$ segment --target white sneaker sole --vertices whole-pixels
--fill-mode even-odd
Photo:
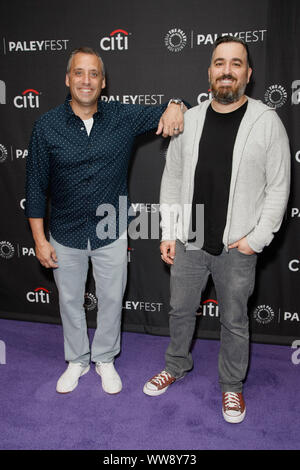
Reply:
[[[78,383],[79,379],[78,379],[76,383],[70,388],[68,390],[62,391],[58,390],[58,388],[56,388],[57,393],[62,394],[66,394],[72,392],[78,385]],[[90,365],[89,365],[84,369],[83,369],[82,373],[81,373],[79,378],[83,376],[84,375],[89,372],[90,368]]]
[[[246,407],[244,411],[242,414],[241,414],[237,416],[229,416],[225,413],[223,409],[222,408],[223,417],[226,422],[233,423],[235,424],[240,423],[244,420],[246,413]]]
[[[115,391],[111,391],[107,389],[103,386],[103,382],[101,374],[98,370],[97,367],[95,369],[97,374],[101,377],[102,388],[104,392],[111,395],[115,395],[121,392],[122,388],[122,384],[121,384],[120,388]]]
[[[158,390],[154,390],[147,388],[147,384],[145,384],[143,388],[143,391],[146,395],[151,396],[158,396],[166,392],[169,387],[169,385],[165,387],[162,389]]]

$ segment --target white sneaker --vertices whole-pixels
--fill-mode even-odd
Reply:
[[[106,363],[98,362],[97,361],[95,369],[100,376],[102,380],[102,387],[105,392],[109,394],[115,394],[119,393],[122,389],[122,382],[119,375],[115,369],[113,362]]]
[[[87,373],[90,369],[90,365],[85,366],[80,363],[74,363],[70,362],[65,372],[62,374],[57,383],[56,390],[59,393],[68,393],[72,391],[77,387],[79,378]]]

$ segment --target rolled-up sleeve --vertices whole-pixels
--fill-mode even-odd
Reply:
[[[126,116],[132,126],[133,130],[135,136],[145,133],[157,128],[160,119],[162,115],[166,110],[169,102],[164,103],[159,105],[153,106],[136,105],[132,104],[121,105],[126,112]],[[192,106],[184,100],[182,101],[188,109]]]
[[[49,153],[41,122],[37,121],[34,126],[30,141],[28,155],[26,163],[26,201],[25,216],[31,218],[44,218],[46,213],[47,195],[47,191],[49,184]]]
[[[131,123],[133,130],[135,136],[139,135],[157,128],[160,119],[163,113],[166,109],[169,103],[165,103],[160,105],[154,106],[132,105],[133,104],[123,105],[123,108],[126,112],[127,117]]]

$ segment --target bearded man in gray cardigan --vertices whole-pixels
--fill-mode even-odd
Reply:
[[[290,178],[290,155],[288,138],[284,126],[274,110],[244,94],[252,73],[249,63],[248,47],[242,40],[228,36],[216,39],[208,74],[213,98],[189,110],[185,115],[185,129],[182,134],[172,138],[168,151],[162,182],[160,199],[162,222],[161,256],[163,261],[171,265],[171,310],[169,314],[170,342],[166,352],[164,370],[148,381],[143,390],[147,395],[154,396],[164,393],[172,383],[184,376],[193,366],[190,348],[195,326],[196,312],[210,274],[215,286],[220,312],[221,331],[219,361],[219,380],[222,392],[222,413],[226,422],[237,423],[243,421],[246,411],[242,390],[249,360],[249,324],[247,310],[248,300],[254,289],[257,255],[269,244],[280,227],[288,201]],[[204,206],[203,222],[199,230],[199,218],[195,217],[199,206]]]

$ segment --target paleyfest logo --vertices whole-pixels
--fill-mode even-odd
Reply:
[[[211,46],[218,37],[229,36],[241,39],[247,43],[263,42],[265,39],[267,31],[266,29],[256,29],[256,30],[225,32],[215,32],[205,33],[192,30],[188,31],[189,41],[189,46],[190,48],[206,46]],[[187,35],[181,28],[171,28],[164,37],[164,44],[170,52],[181,52],[188,43]]]
[[[286,103],[288,95],[285,89],[282,85],[274,84],[276,85],[271,85],[266,91],[264,97],[266,103],[269,107],[274,108],[278,108],[282,106]]]
[[[259,323],[264,325],[269,323],[273,320],[275,315],[273,309],[268,305],[259,305],[254,311],[253,316],[255,320]]]
[[[97,304],[98,302],[96,296],[91,293],[87,292],[84,297],[84,307],[88,312],[97,308]]]
[[[11,151],[11,160],[15,159],[16,160],[25,160],[28,155],[28,149],[19,149],[15,148],[11,145],[10,147]],[[6,147],[2,144],[0,144],[0,163],[2,163],[6,161],[8,156],[8,151]]]
[[[186,46],[187,42],[187,37],[183,30],[179,28],[174,28],[170,30],[169,30],[164,39],[165,44],[167,48],[170,52],[178,52],[180,51]]]
[[[1,241],[0,244],[0,257],[4,258],[5,259],[10,259],[14,256],[15,250],[14,246],[8,241]]]
[[[69,39],[57,39],[35,40],[31,40],[25,41],[21,40],[17,41],[7,41],[5,37],[3,40],[4,54],[9,53],[24,53],[22,52],[29,53],[33,52],[56,51],[63,51],[67,50]]]
[[[3,146],[5,145],[0,144],[0,162],[4,162],[6,160],[8,153],[6,147]]]
[[[0,104],[6,104],[6,86],[4,81],[0,80]]]

